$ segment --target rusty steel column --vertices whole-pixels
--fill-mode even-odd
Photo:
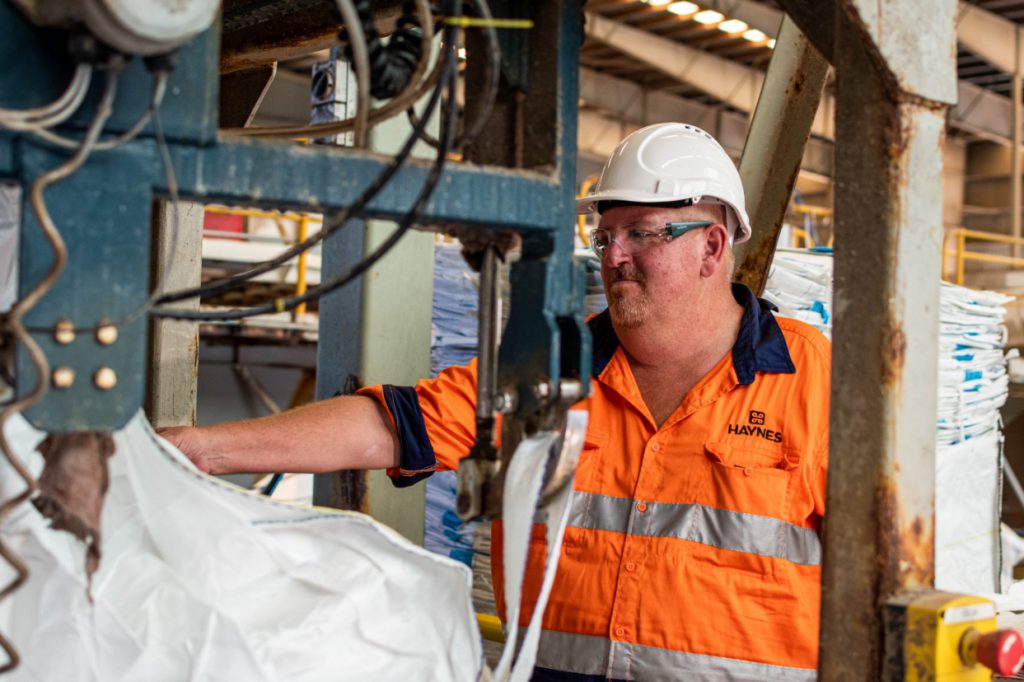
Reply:
[[[926,13],[915,3],[868,0],[837,0],[833,64],[837,67],[836,160],[835,318],[833,356],[830,463],[825,530],[820,676],[821,681],[886,679],[881,603],[903,589],[932,586],[934,573],[934,482],[937,391],[937,351],[942,223],[942,167],[946,112],[956,99],[954,0],[932,0]]]
[[[828,62],[788,16],[783,19],[774,53],[766,75],[747,136],[739,169],[743,184],[753,233],[751,239],[736,248],[737,271],[734,279],[748,286],[758,294],[763,292],[783,221],[803,156],[805,146],[815,119],[829,67]]]

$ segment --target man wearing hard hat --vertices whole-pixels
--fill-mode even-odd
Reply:
[[[594,342],[589,426],[575,481],[576,491],[542,634],[534,680],[812,680],[816,678],[821,560],[820,532],[824,509],[828,438],[830,345],[821,334],[805,323],[778,317],[745,286],[731,284],[733,244],[751,235],[739,173],[721,146],[708,133],[689,125],[669,123],[649,126],[629,135],[610,157],[592,194],[578,201],[578,212],[598,212],[601,221],[590,237],[600,260],[609,309],[588,321]],[[471,447],[475,430],[475,362],[409,388],[370,387],[360,396],[328,401],[241,427],[231,425],[166,432],[200,467],[215,473],[261,470],[326,471],[344,468],[388,468],[397,485],[407,485],[434,469],[455,468]],[[542,566],[532,565],[523,590],[527,599],[538,592]],[[501,529],[495,527],[494,566],[501,566]],[[352,437],[343,444],[334,437],[340,424]],[[544,559],[541,536],[530,562]],[[519,624],[525,626],[532,614],[526,609]]]

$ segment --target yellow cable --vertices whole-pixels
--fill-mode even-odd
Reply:
[[[535,23],[531,20],[521,19],[489,19],[459,16],[461,17],[448,17],[443,20],[445,24],[457,26],[462,28],[477,27],[488,27],[512,29],[532,29]]]

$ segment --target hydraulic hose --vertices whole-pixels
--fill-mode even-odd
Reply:
[[[389,99],[401,93],[408,84],[422,57],[422,40],[423,32],[415,2],[403,2],[401,15],[396,24],[396,29],[387,45],[383,43],[374,23],[369,0],[356,0],[355,5],[366,41],[370,65],[370,94],[377,99]],[[351,60],[347,30],[343,28],[340,37],[346,43],[345,54],[347,59]]]

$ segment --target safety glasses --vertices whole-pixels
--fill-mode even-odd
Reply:
[[[613,236],[611,231],[603,229],[595,229],[590,232],[590,246],[598,257],[602,257],[613,242],[628,255],[636,255],[657,245],[666,243],[690,231],[712,225],[712,221],[667,222],[663,228],[654,230],[646,229],[640,226],[626,228],[617,236]]]

